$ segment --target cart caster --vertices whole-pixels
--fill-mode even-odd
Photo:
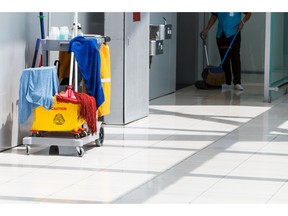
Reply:
[[[59,147],[55,145],[51,145],[53,146],[50,146],[49,151],[49,155],[59,155]]]
[[[97,147],[103,146],[104,138],[104,126],[103,128],[102,123],[100,128],[99,135],[99,139],[97,139],[96,138],[95,143]]]
[[[81,137],[80,134],[74,134],[74,138],[77,139],[79,139]]]
[[[29,155],[31,154],[31,147],[28,145],[24,146],[26,147],[26,154]]]
[[[77,147],[76,146],[77,154],[79,157],[83,157],[85,152],[83,148],[81,147]]]
[[[42,137],[42,133],[39,131],[35,132],[32,132],[32,137]]]
[[[85,137],[89,135],[88,131],[85,130],[81,132],[80,137]]]

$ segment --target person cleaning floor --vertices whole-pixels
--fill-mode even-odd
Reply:
[[[222,85],[222,89],[231,89],[232,80],[236,90],[244,91],[244,89],[241,83],[241,61],[240,56],[241,38],[241,34],[240,32],[243,28],[245,24],[251,17],[251,13],[229,12],[221,12],[217,13],[212,13],[207,25],[205,29],[200,33],[206,37],[210,29],[218,18],[218,27],[216,36],[216,40],[220,55],[222,61],[230,44],[236,34],[238,34],[235,39],[235,41],[232,46],[228,55],[223,64],[223,70],[225,71],[226,83]],[[244,14],[243,20],[242,18],[242,14]],[[231,65],[232,66],[232,74],[231,72]],[[232,75],[233,73],[233,80],[232,79]]]

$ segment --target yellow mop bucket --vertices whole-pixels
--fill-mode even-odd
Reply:
[[[40,106],[34,109],[34,120],[32,126],[32,131],[46,131],[65,132],[63,131],[78,132],[82,127],[85,122],[84,118],[80,118],[80,105],[71,103],[57,102],[56,97],[54,97],[54,103],[51,110],[46,110],[44,107]]]

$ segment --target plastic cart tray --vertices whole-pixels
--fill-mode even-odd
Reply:
[[[31,152],[31,145],[44,145],[52,147],[58,146],[65,146],[76,147],[77,152],[78,156],[82,157],[83,156],[85,152],[83,148],[84,145],[90,143],[94,142],[97,147],[103,145],[104,137],[104,129],[102,123],[103,122],[97,122],[97,133],[93,135],[88,135],[84,137],[76,139],[68,133],[58,132],[48,132],[44,134],[40,137],[35,136],[35,137],[31,136],[23,138],[23,144],[25,145],[26,149],[26,153],[29,155]]]

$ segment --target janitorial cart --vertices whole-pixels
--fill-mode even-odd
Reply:
[[[31,152],[31,145],[46,145],[50,147],[50,153],[59,153],[59,146],[69,146],[76,147],[78,156],[82,157],[85,153],[83,145],[94,142],[97,147],[103,145],[104,139],[104,129],[103,122],[99,120],[97,115],[98,103],[102,97],[102,105],[104,98],[100,74],[95,75],[94,73],[100,73],[100,55],[98,52],[100,47],[110,41],[110,37],[98,35],[89,35],[77,36],[77,30],[78,16],[75,12],[73,33],[71,39],[65,40],[51,39],[47,38],[41,40],[43,55],[43,63],[44,67],[26,70],[26,79],[22,78],[27,82],[37,79],[42,76],[51,77],[59,76],[59,67],[61,67],[61,62],[54,66],[48,66],[49,62],[49,51],[69,51],[70,55],[70,64],[69,81],[65,91],[61,91],[61,86],[60,84],[58,89],[48,87],[48,92],[52,90],[49,95],[49,106],[46,107],[46,103],[39,105],[38,100],[46,102],[46,98],[41,96],[36,97],[35,85],[33,83],[32,99],[37,97],[36,105],[31,105],[29,100],[25,103],[35,107],[33,110],[34,117],[31,129],[31,135],[23,138],[23,145],[24,143],[28,156]],[[53,78],[54,81],[47,81],[38,87],[42,89],[44,84],[48,85],[57,86],[57,81],[61,84],[60,81]],[[88,54],[94,56],[88,56],[85,49],[88,47],[93,50]],[[50,69],[47,74],[43,74],[43,69]],[[95,78],[99,82],[95,83],[88,83]],[[79,83],[79,76],[82,76],[81,86]],[[92,66],[89,66],[90,62],[94,62]],[[73,51],[73,45],[77,47]],[[79,52],[83,49],[83,54]],[[93,58],[88,60],[84,58]],[[79,73],[78,68],[80,69],[81,73]],[[81,88],[81,92],[77,91]],[[26,95],[23,96],[27,99]]]

